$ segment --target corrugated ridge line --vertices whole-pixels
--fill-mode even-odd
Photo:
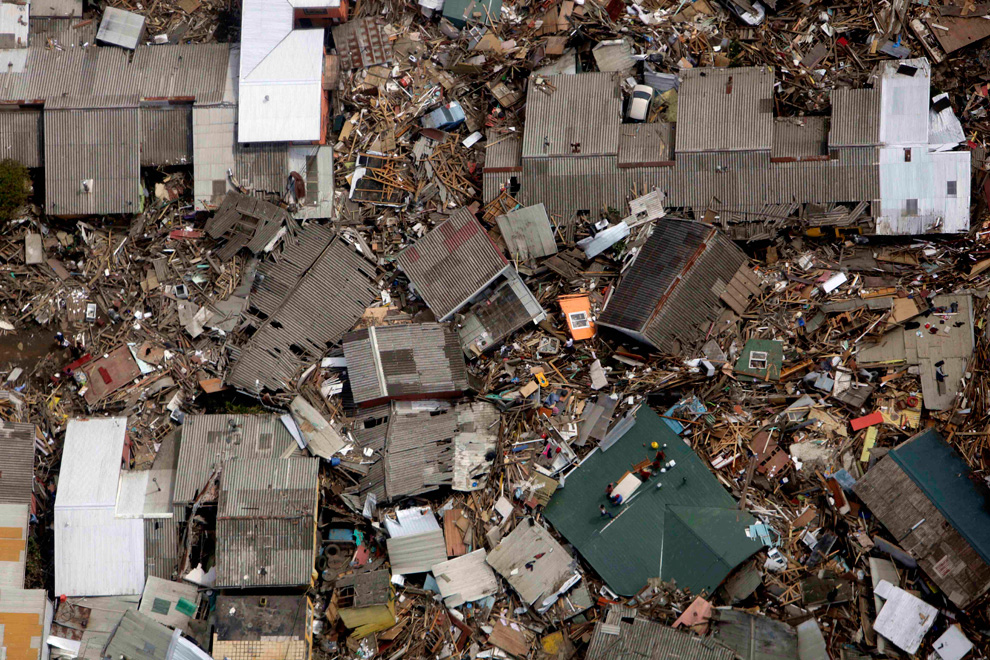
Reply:
[[[253,288],[250,297],[250,304],[267,316],[273,315],[284,302],[304,274],[327,247],[334,236],[332,227],[320,225],[310,225],[300,231],[296,238],[286,238],[277,261],[263,263],[259,269],[264,278]]]

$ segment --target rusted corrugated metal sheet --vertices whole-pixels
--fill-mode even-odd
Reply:
[[[140,212],[139,118],[137,107],[92,110],[48,110],[44,111],[46,214],[57,216],[116,214],[132,214]]]
[[[879,87],[874,88],[848,89],[836,89],[831,92],[832,110],[829,143],[829,147],[864,146],[871,146],[879,144],[881,93]]]
[[[503,271],[509,264],[468,208],[462,207],[413,245],[402,251],[395,260],[411,280],[417,292],[425,301],[438,319],[443,320]]]
[[[141,147],[140,161],[142,166],[159,166],[185,164],[192,161],[192,141],[191,122],[192,104],[185,105],[154,107],[142,107],[140,111]]]
[[[736,652],[710,638],[703,638],[686,631],[674,629],[641,617],[636,609],[614,606],[609,609],[604,620],[596,624],[585,660],[614,660],[634,656],[649,658],[690,658],[694,660],[734,660]]]
[[[574,75],[566,74],[542,77],[543,84],[536,84],[534,77],[529,80],[526,109],[526,127],[523,138],[522,157],[583,156],[615,155],[618,149],[622,110],[622,100],[619,74],[597,72]]]
[[[37,109],[22,109],[10,111],[0,111],[0,137],[0,159],[14,159],[26,167],[32,168],[42,166],[43,159],[42,132],[42,124],[41,111]]]
[[[342,239],[336,238],[320,255],[278,307],[247,342],[240,347],[233,366],[228,373],[227,382],[241,389],[255,393],[268,389],[274,391],[283,389],[295,379],[306,364],[321,357],[329,345],[339,342],[343,335],[350,330],[379,293],[374,284],[375,268]]]
[[[681,71],[682,80],[678,97],[678,119],[677,152],[769,150],[772,142],[773,124],[773,95],[774,75],[770,67],[742,67],[725,69],[703,68]]]

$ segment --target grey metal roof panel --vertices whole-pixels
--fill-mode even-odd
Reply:
[[[217,514],[219,518],[312,518],[315,514],[318,491],[319,459],[306,457],[269,457],[265,458],[232,460],[226,465],[221,475],[221,487]]]
[[[349,574],[339,578],[336,582],[335,588],[352,587],[354,591],[354,600],[353,607],[359,608],[387,604],[391,599],[392,592],[390,571],[386,570],[377,570],[369,572]]]
[[[29,168],[40,167],[42,163],[43,148],[42,137],[42,115],[41,110],[33,109],[19,109],[8,111],[0,111],[0,136],[4,136],[0,143],[0,159],[12,159]]]
[[[733,660],[736,654],[733,650],[709,638],[703,638],[686,631],[674,629],[639,616],[635,609],[614,606],[609,609],[604,620],[596,624],[585,660],[670,660],[674,658],[689,660]]]
[[[387,397],[401,397],[460,393],[468,388],[466,365],[456,334],[445,324],[425,323],[372,327],[351,333],[343,338],[343,348],[348,364],[348,374],[355,403],[359,404]]]
[[[412,282],[417,292],[426,302],[438,319],[443,320],[505,269],[508,263],[486,232],[468,208],[463,206],[413,245],[403,250],[396,258],[396,262]]]
[[[506,134],[489,131],[486,140],[484,170],[503,168],[521,167],[522,137],[518,132]]]
[[[740,660],[795,660],[799,657],[797,631],[788,624],[763,615],[758,615],[734,609],[717,608],[712,619],[712,629],[711,638],[732,649],[737,653]]]
[[[291,454],[298,446],[277,415],[186,415],[183,424],[174,496],[175,503],[190,503],[209,483],[210,477],[216,474],[221,467],[231,460],[243,460],[255,458],[274,458]]]
[[[450,483],[452,479],[453,439],[458,429],[456,414],[448,410],[436,415],[427,411],[414,413],[399,413],[395,409],[389,418],[384,462],[385,490],[388,498],[393,501],[403,497],[429,492]]]
[[[97,39],[103,42],[133,50],[138,44],[143,34],[146,18],[140,14],[108,6],[104,9],[104,13],[97,34]]]
[[[498,227],[511,255],[520,260],[527,260],[557,254],[557,245],[545,206],[541,203],[517,209],[497,217]]]
[[[250,295],[250,303],[252,310],[256,310],[264,318],[274,315],[316,261],[324,252],[335,235],[330,225],[310,224],[300,230],[295,237],[287,237],[283,243],[282,250],[277,261],[266,261],[259,266],[259,277]]]
[[[547,530],[529,518],[524,518],[489,554],[485,561],[519,593],[524,603],[542,609],[541,603],[559,592],[578,575],[577,561],[559,544]],[[535,563],[533,570],[527,570],[524,566],[531,561]]]
[[[345,71],[356,68],[364,68],[378,64],[384,64],[392,60],[392,49],[390,41],[384,32],[382,22],[375,17],[354,19],[332,28],[333,39],[339,56],[341,69]]]
[[[0,479],[0,502],[15,504],[31,504],[34,479],[34,465],[36,429],[34,424],[9,422],[0,422],[0,465],[2,465],[2,479]]]
[[[773,130],[773,98],[774,76],[770,67],[740,67],[736,68],[700,68],[683,71],[678,97],[678,125],[676,150],[680,152],[770,150]]]
[[[82,16],[82,0],[34,0],[30,6],[30,19],[32,26],[38,17],[78,17]]]
[[[622,112],[621,77],[618,73],[597,72],[591,73],[531,77],[527,91],[526,120],[521,157],[586,156],[615,155],[618,150]],[[536,79],[544,81],[537,85]]]
[[[174,632],[162,624],[136,611],[126,611],[103,650],[104,657],[113,658],[126,658],[130,660],[166,660],[169,656],[168,652]]]
[[[191,123],[192,105],[177,105],[176,106],[144,107],[140,108],[140,162],[142,166],[159,166],[185,164],[192,161],[192,130]]]
[[[179,535],[178,530],[180,522],[175,518],[146,518],[144,522],[145,572],[147,576],[160,578],[166,580],[171,580],[178,567],[178,558],[179,552],[178,541]]]
[[[137,108],[125,109],[116,108],[95,110],[46,110],[44,114],[45,158],[45,202],[47,214],[57,216],[113,214],[131,214],[140,212],[139,120]],[[83,193],[84,180],[91,191]]]
[[[775,119],[773,126],[773,143],[771,149],[771,157],[778,158],[797,158],[827,155],[828,129],[828,119],[824,117],[788,117]]]
[[[336,237],[320,255],[264,323],[239,350],[239,354],[227,377],[227,382],[255,394],[264,389],[275,391],[285,388],[309,361],[319,359],[331,344],[337,343],[353,326],[379,294],[375,285],[376,269],[342,239]]]
[[[600,324],[636,332],[641,332],[674,285],[682,279],[687,268],[715,231],[711,226],[689,221],[662,219],[655,226],[653,232],[612,295],[599,319]]]
[[[672,161],[674,157],[675,137],[675,124],[664,122],[653,123],[623,124],[620,130],[617,165],[620,167],[649,166]]]
[[[831,125],[829,136],[829,147],[856,146],[871,146],[879,144],[881,104],[881,93],[879,87],[871,88],[845,89],[847,88],[834,89],[831,93],[832,106]]]
[[[254,519],[221,519],[217,521],[217,540],[216,544],[217,570],[216,587],[221,588],[272,586],[310,585],[315,557],[316,538],[314,521],[310,518],[276,519]]]
[[[447,559],[446,546],[442,530],[438,529],[433,531],[394,538],[387,538],[386,543],[389,560],[393,574],[411,574],[431,571],[433,566]]]
[[[179,44],[171,45],[139,46],[133,53],[114,47],[80,47],[61,50],[42,47],[28,47],[24,71],[0,73],[0,101],[45,101],[46,107],[79,108],[130,106],[142,99],[153,100],[181,99],[203,103],[221,103],[223,97],[230,55],[230,44]]]
[[[80,21],[76,19],[67,17],[38,17],[34,15],[34,9],[40,2],[32,2],[31,6],[29,46],[36,46],[57,45],[68,48],[94,43],[99,24],[94,21]],[[71,4],[79,0],[69,0]]]

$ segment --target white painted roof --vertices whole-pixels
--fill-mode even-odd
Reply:
[[[244,0],[242,12],[242,34],[239,85],[238,142],[298,142],[320,140],[324,46],[324,29],[293,30],[294,2],[303,7],[337,6],[324,0]]]
[[[55,591],[56,595],[79,596],[128,595],[141,593],[145,584],[144,565],[144,522],[140,519],[115,517],[113,507],[61,508],[55,507]]]
[[[126,432],[126,418],[71,419],[67,428],[56,496],[56,509],[63,508],[102,506],[113,508],[116,500],[122,455]]]
[[[880,66],[881,103],[880,136],[881,143],[888,146],[923,144],[928,144],[930,73],[930,66],[926,58],[884,61]]]

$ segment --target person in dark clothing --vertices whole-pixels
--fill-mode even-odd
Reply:
[[[602,517],[607,517],[610,519],[614,518],[614,515],[609,511],[608,511],[604,505],[600,505],[600,513]]]
[[[611,495],[614,489],[614,483],[609,483],[606,488],[605,492],[606,492],[607,497],[611,498]]]

